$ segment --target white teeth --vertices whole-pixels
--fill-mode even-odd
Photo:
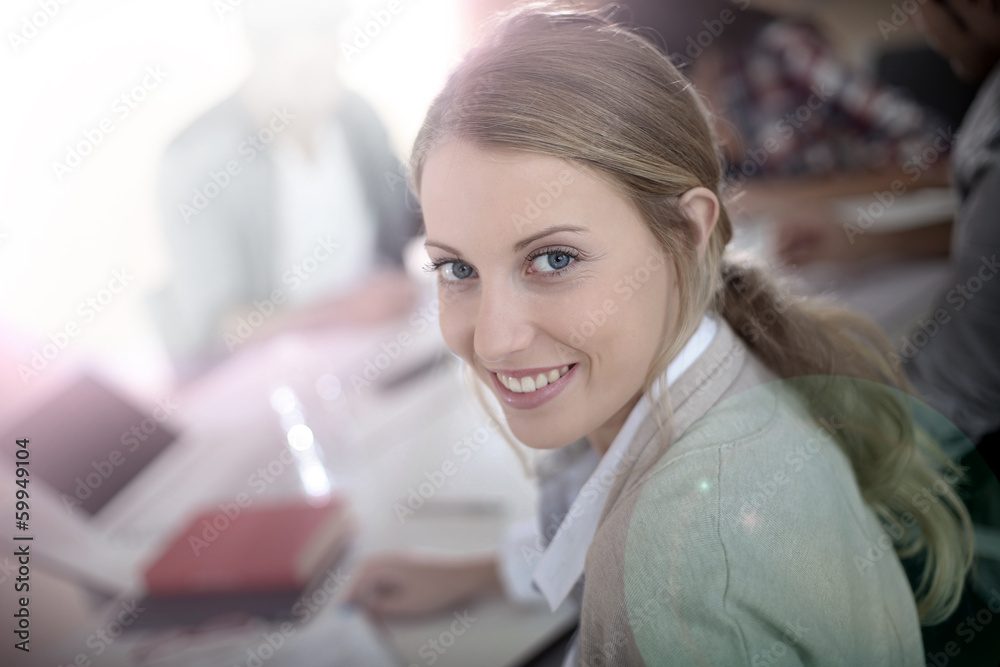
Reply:
[[[551,370],[546,373],[539,373],[536,377],[526,376],[520,379],[511,377],[498,373],[497,376],[502,384],[514,393],[530,393],[542,388],[556,381],[570,370],[568,365],[558,369]]]

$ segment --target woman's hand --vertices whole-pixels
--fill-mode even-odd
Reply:
[[[358,603],[375,615],[412,615],[435,612],[476,596],[501,590],[496,555],[461,557],[446,557],[404,552],[376,555],[361,563],[353,576],[346,596],[348,601]]]

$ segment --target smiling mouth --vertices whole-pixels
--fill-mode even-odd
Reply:
[[[574,364],[570,364],[559,368],[519,378],[512,377],[501,373],[495,374],[501,384],[512,392],[517,393],[531,393],[543,388],[550,384],[555,382],[560,378],[568,373]]]

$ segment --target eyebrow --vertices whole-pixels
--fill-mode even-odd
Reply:
[[[588,230],[584,227],[572,225],[556,225],[543,230],[536,234],[516,242],[513,247],[514,251],[520,251],[529,245],[545,237],[561,232],[582,233]],[[425,247],[431,246],[436,247],[453,254],[457,256],[461,256],[460,251],[448,245],[428,239],[425,243]]]
[[[454,248],[448,245],[440,243],[427,239],[424,244],[425,247],[436,247],[441,249],[458,257],[461,257],[461,252]]]

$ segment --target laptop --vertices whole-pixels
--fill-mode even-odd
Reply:
[[[48,567],[98,591],[113,594],[129,586],[133,580],[130,574],[135,555],[114,542],[115,530],[123,524],[125,516],[141,510],[140,497],[149,495],[140,481],[178,438],[170,419],[173,413],[169,402],[141,408],[111,384],[88,372],[62,379],[33,393],[0,419],[0,448],[4,451],[2,468],[15,460],[18,440],[27,439],[30,519],[24,535],[35,535],[34,550]],[[127,495],[132,502],[120,502]]]

